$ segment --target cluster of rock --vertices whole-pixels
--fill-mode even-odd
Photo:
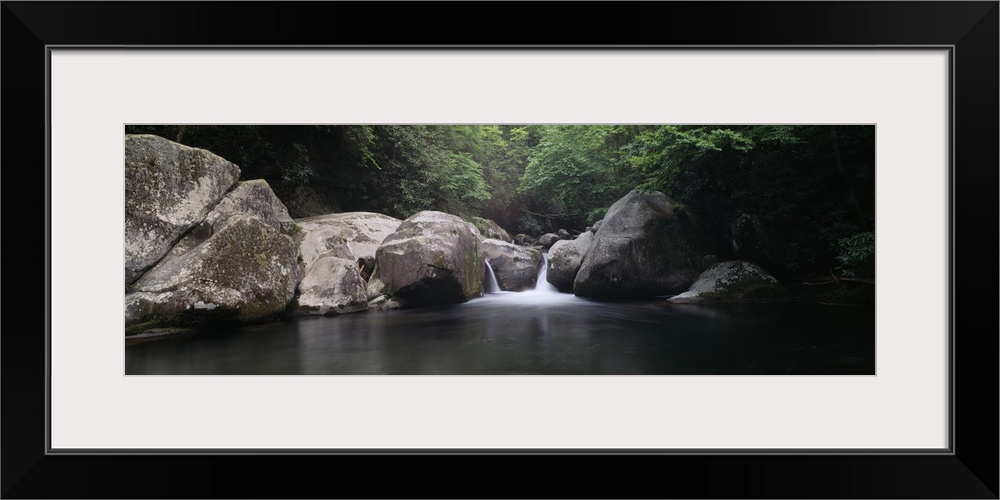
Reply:
[[[549,250],[554,244],[560,241],[574,239],[576,236],[571,235],[566,229],[560,229],[555,233],[546,233],[536,238],[530,236],[526,234],[517,234],[511,242],[521,246],[531,247],[536,250],[543,251]]]
[[[254,322],[268,319],[280,314],[292,299],[301,276],[293,234],[296,228],[284,207],[264,181],[237,182],[240,172],[237,166],[207,151],[185,147],[155,136],[142,135],[125,137],[126,176],[125,273],[125,318],[126,334],[163,326],[182,326],[220,321]]]
[[[748,261],[715,263],[704,256],[712,253],[696,219],[684,206],[659,193],[631,192],[614,204],[601,222],[575,236],[564,230],[534,238],[520,233],[513,238],[493,221],[432,211],[420,212],[405,220],[368,212],[331,213],[293,220],[264,180],[239,181],[239,167],[207,151],[188,147],[151,135],[126,135],[125,317],[126,335],[156,328],[265,321],[289,314],[335,315],[369,310],[463,302],[482,295],[488,261],[502,291],[534,289],[544,250],[549,252],[547,280],[561,291],[595,298],[637,298],[673,295],[676,302],[772,299],[783,297],[775,279]]]
[[[249,323],[278,318],[287,314],[331,315],[397,307],[404,303],[418,305],[465,301],[481,295],[486,265],[482,242],[503,241],[486,239],[472,223],[442,212],[421,212],[404,221],[379,214],[362,212],[336,213],[293,220],[264,180],[239,182],[239,167],[207,151],[188,147],[151,135],[128,135],[125,139],[126,226],[125,231],[125,317],[126,335],[162,327],[198,326],[215,323]],[[497,225],[484,219],[482,223],[496,237],[510,239]],[[516,283],[504,267],[504,282]]]
[[[674,302],[738,301],[742,302],[784,300],[788,295],[775,279],[758,266],[744,261],[716,263],[711,251],[709,241],[696,217],[682,204],[668,198],[662,193],[632,191],[612,205],[603,219],[573,240],[562,239],[554,243],[549,251],[549,267],[546,279],[559,290],[586,297],[620,299],[672,296]]]

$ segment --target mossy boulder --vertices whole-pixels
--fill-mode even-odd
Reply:
[[[401,223],[396,231],[386,238],[376,252],[378,275],[394,295],[415,306],[463,302],[482,295],[482,281],[485,271],[485,262],[480,249],[481,234],[474,226],[451,214],[433,211],[423,211],[412,216]]]
[[[170,251],[170,257],[182,254],[201,244],[225,224],[229,217],[239,214],[256,216],[283,234],[292,236],[298,233],[299,229],[289,215],[286,208],[274,193],[267,182],[262,179],[238,182],[235,187],[223,197],[215,207],[207,214],[205,218],[183,237]]]
[[[241,173],[238,166],[206,150],[187,147],[154,135],[125,135],[125,285],[132,284],[146,271],[164,257],[181,237],[204,218],[238,180]]]
[[[537,250],[494,239],[485,239],[481,243],[484,256],[493,270],[501,290],[508,291],[520,291],[535,288],[538,272],[542,260],[541,253]]]
[[[764,269],[757,265],[746,261],[728,261],[716,264],[702,273],[689,290],[670,298],[669,301],[677,303],[737,302],[742,303],[778,302],[788,301],[791,297],[789,291]]]
[[[368,310],[368,300],[365,283],[362,279],[355,261],[331,256],[321,258],[314,263],[299,285],[299,294],[296,299],[296,312],[300,314],[335,315]]]
[[[601,223],[575,277],[573,292],[580,296],[602,298],[640,298],[679,293],[687,289],[700,273],[702,256],[710,254],[708,240],[695,216],[682,204],[659,192],[640,193],[633,191],[612,205]]]
[[[125,317],[126,333],[135,333],[149,328],[173,326],[195,326],[221,322],[250,323],[279,318],[293,298],[301,273],[297,260],[297,251],[292,239],[256,215],[233,214],[206,240],[186,253],[164,259],[142,276],[125,297],[126,312]]]
[[[281,201],[274,193],[268,183],[262,179],[256,179],[238,183],[230,192],[225,195],[216,207],[206,216],[205,223],[216,225],[222,220],[233,214],[245,214],[258,216],[265,222],[275,227],[284,234],[290,235],[296,233],[297,229],[286,208]]]
[[[549,267],[546,276],[547,281],[562,292],[572,292],[575,278],[582,264],[583,259],[594,240],[594,235],[590,232],[584,232],[573,240],[561,240],[555,243],[548,252]]]

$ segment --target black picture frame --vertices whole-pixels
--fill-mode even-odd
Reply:
[[[3,136],[2,160],[6,181],[4,212],[8,236],[3,246],[9,279],[3,295],[7,327],[2,335],[2,494],[4,498],[205,498],[410,497],[803,498],[998,498],[998,321],[997,317],[998,139],[1000,3],[988,2],[773,2],[511,3],[130,2],[2,2]],[[625,46],[952,47],[953,95],[952,313],[953,453],[928,455],[846,454],[743,455],[699,454],[669,455],[418,454],[308,455],[196,454],[121,454],[53,455],[47,453],[48,225],[36,222],[47,213],[47,47],[54,46],[377,46]],[[364,481],[372,471],[385,480]]]

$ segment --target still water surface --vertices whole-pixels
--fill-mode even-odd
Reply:
[[[125,374],[241,374],[280,375],[310,374],[487,375],[518,374],[524,375],[749,374],[763,375],[842,374],[875,374],[875,309],[805,304],[718,306],[675,305],[659,300],[602,303],[542,288],[534,291],[491,293],[463,304],[416,309],[357,313],[334,317],[305,318],[222,331],[202,332],[134,343],[125,346]]]

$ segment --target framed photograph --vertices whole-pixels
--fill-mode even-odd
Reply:
[[[405,481],[374,485],[351,479],[331,496],[462,495],[459,483],[428,489],[420,483],[436,462],[483,483],[476,496],[886,497],[997,498],[997,320],[994,308],[977,309],[978,298],[996,304],[996,260],[998,144],[998,3],[706,3],[578,4],[574,16],[612,26],[610,38],[566,34],[565,42],[516,44],[464,26],[454,40],[439,40],[444,26],[412,26],[409,21],[454,11],[445,4],[234,3],[118,4],[7,2],[3,3],[7,186],[45,186],[44,208],[7,208],[9,214],[46,215],[35,267],[46,271],[37,293],[6,296],[9,318],[33,311],[46,320],[37,331],[9,327],[4,336],[4,497],[165,496],[299,497],[323,483],[316,477],[289,486],[287,473],[303,465],[340,468],[338,475],[358,476],[377,456]],[[389,362],[370,373],[367,345],[336,361],[346,371],[309,367],[239,366],[241,349],[330,349],[300,332],[295,338],[309,346],[171,343],[174,355],[156,355],[124,345],[122,266],[126,219],[125,136],[149,126],[197,127],[374,126],[407,127],[549,125],[533,132],[553,142],[576,126],[645,125],[628,136],[637,147],[667,133],[712,150],[710,135],[737,142],[752,131],[833,130],[833,158],[814,161],[834,170],[853,143],[843,134],[874,135],[871,208],[875,215],[874,300],[869,337],[850,333],[828,346],[814,339],[850,314],[808,316],[779,334],[764,319],[761,328],[783,338],[799,333],[807,342],[766,345],[757,350],[796,349],[792,356],[766,354],[781,370],[747,368],[762,358],[679,350],[713,368],[678,373],[636,369],[636,359],[624,356],[601,368],[534,373],[512,357],[506,369],[483,371],[465,364],[450,373],[427,368],[392,376]],[[483,457],[506,476],[527,463],[580,464],[581,484],[531,490],[490,479]],[[496,19],[539,31],[549,16],[513,12],[518,4],[501,4]],[[635,489],[619,484],[625,471],[641,473]],[[429,320],[435,326],[457,319],[451,310]],[[823,212],[820,207],[799,205],[797,211]],[[799,354],[829,349],[837,356]],[[409,344],[404,355],[424,356]],[[563,354],[575,346],[553,344]]]

